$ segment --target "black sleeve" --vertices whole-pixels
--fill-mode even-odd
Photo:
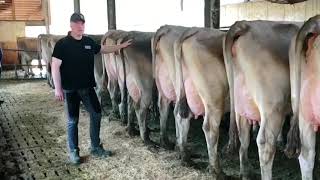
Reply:
[[[64,55],[63,50],[64,49],[62,40],[59,40],[56,44],[53,51],[52,57],[58,58],[58,59],[62,60],[64,59]]]

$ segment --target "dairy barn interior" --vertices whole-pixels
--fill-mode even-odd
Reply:
[[[320,0],[136,0],[0,0],[0,179],[183,179],[206,179],[227,180],[248,179],[307,180],[320,178],[318,127],[320,123],[319,104],[319,64],[316,60],[320,57]],[[92,68],[95,84],[94,89],[101,107],[100,141],[104,148],[112,152],[112,156],[98,157],[92,155],[90,132],[90,115],[83,98],[79,111],[78,134],[80,163],[75,164],[71,162],[67,128],[66,100],[58,101],[55,97],[56,79],[52,54],[56,44],[70,32],[70,15],[75,12],[83,14],[85,19],[85,28],[83,38],[87,36],[108,49],[131,39],[131,45],[113,52],[95,54]],[[71,73],[76,73],[78,65],[74,64]],[[75,78],[77,82],[83,81]]]

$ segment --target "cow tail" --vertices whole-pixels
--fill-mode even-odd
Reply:
[[[156,32],[151,41],[152,45],[151,43],[152,59],[152,67],[153,77],[156,78],[156,64],[157,48],[158,42],[160,41],[161,37],[168,33],[169,31],[169,29],[163,28],[166,26],[161,27],[157,32]]]
[[[229,139],[225,152],[229,153],[233,153],[237,152],[239,144],[238,132],[236,123],[235,114],[234,92],[234,76],[233,61],[232,48],[234,43],[240,36],[244,34],[248,31],[249,27],[245,22],[246,21],[239,21],[232,25],[229,30],[225,36],[223,40],[223,49],[224,61],[229,85],[230,99],[230,118],[229,135]]]
[[[185,30],[178,40],[175,41],[174,46],[175,63],[176,69],[176,79],[177,99],[177,109],[179,109],[179,113],[182,118],[187,118],[189,113],[189,108],[187,102],[185,91],[183,75],[183,70],[182,65],[183,67],[182,46],[184,41],[199,32],[197,28],[191,28],[193,29],[189,29]]]

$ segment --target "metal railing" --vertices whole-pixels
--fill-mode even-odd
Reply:
[[[38,63],[37,65],[27,64],[16,63],[12,64],[2,64],[2,70],[0,79],[4,79],[9,80],[9,79],[20,80],[40,79],[45,79],[46,77],[46,64],[42,64],[41,62],[40,53],[39,51],[29,50],[16,49],[6,48],[2,48],[3,52],[8,51],[20,52],[21,51],[35,53],[39,54],[38,55],[38,60],[37,58]],[[34,60],[33,59],[29,61],[31,62],[30,63]],[[31,70],[30,72],[29,74],[29,70]],[[27,72],[24,71],[27,70]],[[35,71],[37,72],[32,72]]]

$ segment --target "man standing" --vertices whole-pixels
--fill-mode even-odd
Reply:
[[[126,47],[131,44],[130,40],[119,45],[111,46],[102,46],[94,42],[91,38],[84,36],[85,20],[83,15],[79,13],[73,13],[70,18],[70,24],[71,30],[66,37],[63,38],[56,43],[52,56],[52,74],[55,86],[55,98],[60,101],[64,100],[67,119],[67,137],[69,149],[69,156],[71,164],[80,164],[80,160],[78,142],[78,132],[79,110],[80,100],[83,104],[90,115],[90,130],[91,146],[90,153],[95,156],[100,157],[107,157],[111,155],[110,151],[104,149],[100,143],[100,136],[101,108],[96,94],[94,90],[95,85],[94,72],[94,55],[100,52],[103,53],[111,53]]]

